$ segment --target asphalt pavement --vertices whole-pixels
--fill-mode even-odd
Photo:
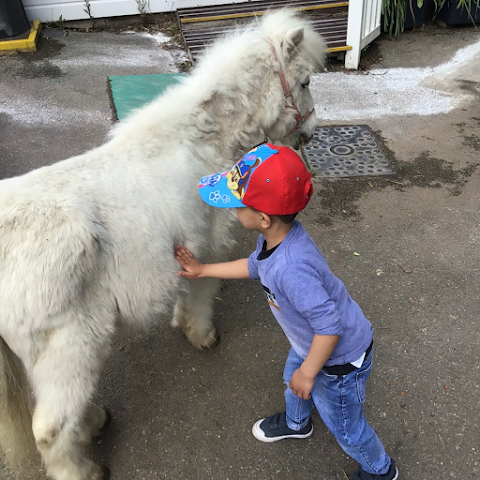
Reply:
[[[316,241],[338,277],[342,279],[375,327],[375,359],[365,407],[366,415],[400,469],[400,480],[477,479],[480,473],[479,400],[480,396],[479,179],[480,138],[480,32],[472,28],[445,30],[428,24],[424,31],[404,34],[397,42],[381,36],[366,50],[359,72],[346,72],[334,59],[311,82],[320,125],[369,125],[395,173],[390,175],[336,179],[315,178],[315,196],[299,218]],[[217,298],[215,320],[222,342],[213,351],[198,352],[163,318],[152,331],[120,335],[99,384],[96,402],[110,409],[114,420],[102,437],[91,446],[92,457],[111,468],[113,480],[345,480],[357,467],[341,450],[315,414],[313,436],[307,440],[261,444],[251,435],[251,426],[257,419],[283,409],[282,371],[288,350],[287,341],[271,315],[259,285],[249,281],[223,282]],[[185,52],[166,35],[144,29],[135,33],[106,31],[85,33],[69,31],[65,37],[42,38],[36,53],[0,57],[0,179],[13,176],[65,159],[102,144],[115,119],[108,87],[107,76],[178,72],[187,69]],[[238,243],[230,258],[248,255],[255,247],[255,235],[236,227]],[[11,478],[3,468],[0,479]]]

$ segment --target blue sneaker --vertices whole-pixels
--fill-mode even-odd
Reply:
[[[258,421],[253,425],[252,430],[253,435],[259,440],[263,442],[270,443],[284,439],[289,438],[305,439],[311,436],[313,432],[313,424],[310,417],[306,426],[300,430],[296,431],[289,428],[286,422],[286,412],[282,412]]]
[[[366,472],[360,467],[359,471],[350,479],[353,480],[397,480],[399,475],[398,470],[393,459],[392,458],[391,464],[387,473],[382,475],[380,474],[371,474]]]

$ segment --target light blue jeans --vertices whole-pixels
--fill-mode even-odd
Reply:
[[[291,349],[285,365],[284,380],[287,386],[285,392],[287,425],[295,431],[305,427],[314,405],[323,421],[345,452],[360,464],[365,471],[371,474],[384,474],[388,471],[391,461],[378,437],[373,429],[368,423],[363,412],[363,404],[365,400],[366,383],[371,371],[373,352],[373,347],[360,368],[344,376],[329,375],[323,369],[317,376],[309,400],[300,399],[288,388],[289,382],[295,370],[301,366],[304,360]]]

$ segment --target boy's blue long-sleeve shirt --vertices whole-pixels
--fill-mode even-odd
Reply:
[[[340,365],[357,361],[372,342],[373,328],[356,302],[351,298],[342,282],[334,276],[322,254],[301,224],[295,220],[292,228],[283,241],[270,256],[262,260],[258,259],[264,245],[264,237],[260,235],[255,252],[249,257],[248,266],[250,278],[261,282],[272,311],[276,319],[282,328],[296,353],[304,359],[308,354],[314,335],[339,335],[340,339],[332,355],[325,365]]]

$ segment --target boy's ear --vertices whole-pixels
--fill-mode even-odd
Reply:
[[[272,223],[272,218],[268,215],[262,212],[260,212],[261,218],[261,222],[262,228],[264,228],[265,229],[270,227]]]

